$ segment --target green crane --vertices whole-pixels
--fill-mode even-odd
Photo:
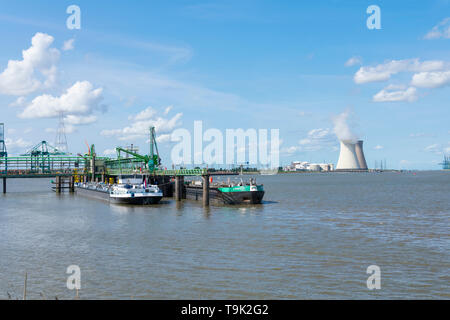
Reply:
[[[153,127],[150,127],[150,138],[149,142],[150,146],[150,152],[149,157],[150,155],[150,160],[148,163],[149,170],[153,173],[157,167],[161,164],[161,159],[159,156],[159,154],[156,139],[155,127],[151,126]],[[156,149],[156,153],[155,155],[155,151]]]
[[[51,156],[66,155],[66,153],[62,152],[56,148],[50,145],[46,141],[42,141],[29,150],[26,154],[22,154],[21,156],[30,156],[31,160],[31,171],[50,172],[51,168]]]
[[[154,127],[150,127],[150,155],[141,155],[137,153],[130,150],[125,149],[121,147],[117,147],[116,149],[120,172],[122,172],[121,163],[121,151],[132,156],[137,159],[142,160],[147,166],[150,173],[154,173],[157,168],[161,163],[161,158],[159,157],[158,146],[157,148],[155,129]]]

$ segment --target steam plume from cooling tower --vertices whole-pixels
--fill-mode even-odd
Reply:
[[[348,109],[338,115],[333,117],[334,128],[334,132],[340,141],[344,141],[354,143],[356,143],[358,139],[357,135],[356,135],[350,127],[348,123],[352,114],[350,109]]]

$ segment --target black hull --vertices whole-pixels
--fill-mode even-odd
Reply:
[[[157,204],[163,198],[159,196],[157,197],[147,197],[125,198],[111,198],[109,193],[101,191],[76,187],[76,193],[79,195],[94,199],[105,201],[115,204],[123,204],[140,205],[144,205]]]
[[[222,192],[216,188],[210,188],[210,192],[209,196],[211,202],[218,204],[227,204],[231,205],[244,204],[260,204],[262,201],[264,195],[264,191],[255,191],[233,192]],[[186,199],[195,200],[201,200],[203,196],[203,190],[201,186],[198,187],[194,186],[185,186],[186,194]]]
[[[145,205],[158,204],[162,197],[157,196],[159,197],[146,197],[126,198],[110,198],[110,202],[116,204],[120,204],[141,205]]]

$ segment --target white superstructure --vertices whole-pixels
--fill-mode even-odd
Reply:
[[[134,198],[157,197],[162,197],[163,195],[161,191],[157,185],[151,185],[146,187],[142,184],[136,185],[138,184],[119,184],[117,185],[113,185],[110,189],[110,198],[116,200],[121,199]]]

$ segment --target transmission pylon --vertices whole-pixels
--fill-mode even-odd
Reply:
[[[65,125],[64,122],[64,116],[63,112],[60,112],[59,115],[58,127],[56,131],[55,146],[60,152],[64,152],[67,153],[69,152],[68,147],[66,135]]]

